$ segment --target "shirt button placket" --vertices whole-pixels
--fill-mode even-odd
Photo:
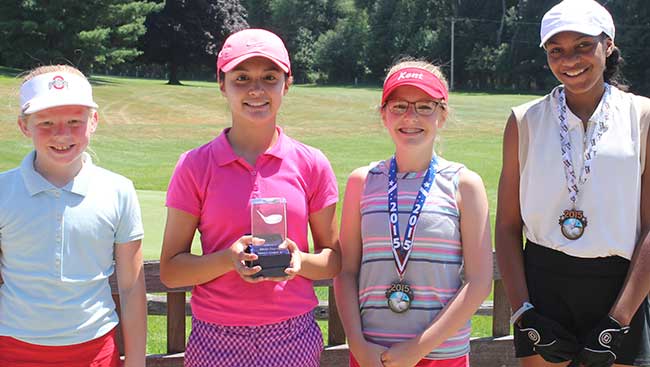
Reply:
[[[60,190],[56,190],[54,194],[56,201],[56,239],[57,244],[56,248],[55,261],[55,265],[58,273],[60,277],[62,276],[61,259],[61,255],[63,251],[63,232],[64,228],[63,213],[63,204],[59,199],[61,198],[61,194]]]
[[[259,192],[258,194],[259,189],[258,184],[258,170],[255,169],[251,170],[252,185],[253,197],[259,197]]]

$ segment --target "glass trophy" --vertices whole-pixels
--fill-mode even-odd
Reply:
[[[255,198],[250,201],[251,207],[251,233],[253,237],[259,238],[265,240],[264,244],[258,245],[249,245],[246,251],[258,255],[258,260],[247,262],[247,266],[252,267],[258,265],[262,267],[261,271],[253,275],[253,277],[283,277],[287,275],[284,271],[290,265],[291,255],[287,249],[279,249],[278,247],[286,238],[286,198]]]

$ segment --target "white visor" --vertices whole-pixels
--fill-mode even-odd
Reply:
[[[20,89],[20,100],[21,110],[23,114],[31,114],[49,108],[70,105],[78,105],[93,108],[97,108],[98,106],[93,99],[91,86],[87,79],[79,75],[67,72],[57,71],[38,75],[29,80],[22,85]]]

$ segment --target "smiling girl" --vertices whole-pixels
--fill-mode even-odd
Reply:
[[[123,334],[126,367],[145,366],[146,304],[141,246],[143,230],[137,196],[132,181],[96,166],[85,151],[98,124],[97,104],[93,100],[91,85],[79,70],[63,64],[36,68],[27,74],[20,89],[21,109],[18,124],[23,134],[32,140],[34,150],[25,157],[20,167],[0,174],[0,274],[4,282],[0,288],[0,366],[30,367],[52,365],[78,367],[117,367],[120,359],[115,338],[118,320]],[[117,275],[121,305],[119,321],[108,280],[114,270]]]
[[[503,169],[500,178],[496,227],[496,244],[499,266],[514,314],[511,320],[515,329],[515,348],[522,365],[530,367],[578,365],[588,367],[633,366],[650,366],[650,308],[647,298],[650,287],[650,185],[647,146],[650,117],[650,100],[623,91],[616,77],[622,58],[614,42],[615,29],[612,17],[604,7],[592,0],[565,0],[552,8],[543,16],[540,34],[550,70],[561,84],[544,97],[514,108],[505,128],[503,151]],[[523,251],[522,231],[527,240]]]
[[[448,115],[448,94],[446,81],[438,68],[426,62],[404,60],[391,68],[384,83],[380,112],[383,123],[394,143],[394,157],[354,170],[348,179],[343,206],[341,231],[342,271],[335,281],[337,306],[341,315],[351,351],[351,367],[469,367],[469,320],[491,290],[492,258],[487,198],[481,178],[461,164],[445,160],[434,152],[434,142]]]
[[[232,34],[226,41],[218,57],[217,66],[221,94],[227,98],[233,124],[212,141],[181,156],[171,179],[167,195],[168,214],[161,257],[161,279],[168,287],[192,286],[192,330],[185,355],[185,366],[318,366],[323,343],[320,330],[313,317],[312,310],[317,304],[311,280],[331,278],[339,271],[340,265],[335,208],[338,197],[337,184],[331,167],[323,153],[288,137],[276,123],[278,111],[292,81],[289,57],[282,40],[273,33],[259,29],[249,29]],[[291,264],[279,278],[253,277],[261,270],[260,266],[248,267],[245,262],[257,259],[256,255],[245,252],[246,247],[258,240],[251,237],[251,199],[281,197],[286,199],[287,239],[283,245],[291,254]],[[190,248],[196,229],[201,233],[202,256],[190,254]],[[309,253],[308,225],[317,253]]]

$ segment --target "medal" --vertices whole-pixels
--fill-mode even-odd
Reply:
[[[587,225],[587,218],[583,215],[583,211],[579,210],[571,209],[573,210],[565,210],[563,214],[559,219],[559,223],[561,227],[561,231],[564,236],[568,239],[572,240],[576,240],[582,236]]]
[[[397,272],[399,277],[399,281],[392,283],[385,293],[388,306],[393,312],[402,313],[410,309],[414,297],[412,287],[403,281],[404,275],[409,257],[412,251],[415,229],[421,212],[435,177],[436,164],[437,163],[435,155],[431,160],[428,168],[424,176],[423,181],[416,197],[406,228],[406,233],[402,242],[399,231],[397,176],[397,165],[395,156],[392,158],[390,164],[388,186],[388,203],[389,225],[391,237],[391,246]]]
[[[412,289],[409,285],[402,281],[398,281],[391,284],[390,288],[385,292],[386,297],[388,305],[391,310],[396,313],[402,313],[406,311],[411,307],[411,303],[414,298]]]
[[[587,220],[582,210],[577,210],[576,205],[581,186],[585,184],[591,172],[592,162],[596,155],[597,149],[597,143],[605,132],[608,130],[609,110],[609,97],[611,92],[611,88],[609,84],[605,84],[605,87],[602,104],[602,118],[595,125],[591,133],[585,132],[583,143],[584,150],[583,161],[583,167],[578,178],[574,167],[571,153],[572,149],[572,145],[569,139],[569,129],[566,119],[566,113],[567,107],[564,89],[560,87],[558,98],[558,119],[560,130],[560,138],[563,163],[566,181],[569,194],[569,198],[572,203],[572,209],[564,210],[562,215],[558,218],[561,232],[564,237],[570,240],[576,240],[582,236],[587,226]]]

